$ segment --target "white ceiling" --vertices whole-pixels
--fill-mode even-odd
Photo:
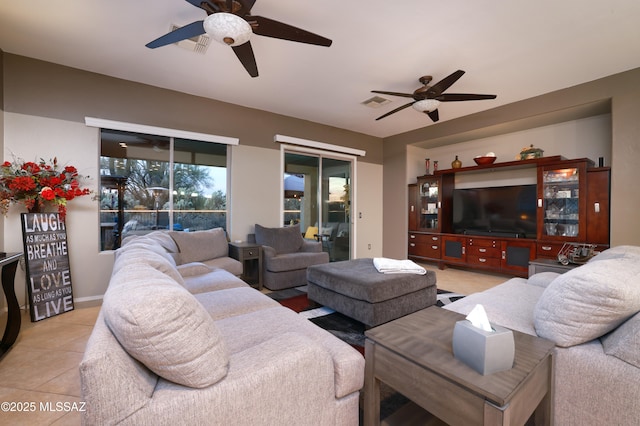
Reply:
[[[389,97],[394,102],[374,110],[362,105],[374,89],[410,93],[420,86],[418,77],[431,74],[436,82],[459,68],[467,72],[447,92],[497,94],[496,100],[446,103],[439,107],[440,122],[640,67],[640,0],[487,0],[436,1],[432,0],[303,1],[287,0],[257,0],[251,13],[293,25],[334,40],[331,47],[320,47],[258,36],[251,37],[260,77],[250,78],[230,48],[213,42],[204,56],[172,45],[150,50],[144,45],[168,31],[171,23],[181,26],[206,17],[205,12],[183,0],[53,0],[2,1],[0,5],[0,49],[11,53],[316,122],[383,138],[433,124],[428,117],[409,108],[376,122],[375,118],[409,101],[405,98]]]

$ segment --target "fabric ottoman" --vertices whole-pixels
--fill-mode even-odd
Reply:
[[[313,301],[359,321],[370,327],[376,326],[428,307],[436,303],[437,293],[435,272],[429,271],[424,275],[404,273],[396,274],[384,274],[377,271],[373,264],[373,258],[358,259],[311,266],[307,268],[308,298]]]

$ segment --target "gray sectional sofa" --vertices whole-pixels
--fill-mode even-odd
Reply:
[[[87,411],[81,414],[84,425],[126,424],[147,425],[203,424],[210,425],[266,425],[285,424],[308,425],[358,425],[359,391],[363,385],[364,360],[361,354],[344,342],[249,286],[230,272],[198,262],[177,265],[175,254],[168,251],[175,242],[168,232],[154,232],[148,235],[129,239],[117,252],[110,284],[104,296],[103,304],[80,365],[81,390]]]
[[[529,279],[515,278],[488,290],[473,294],[446,306],[450,310],[467,315],[478,303],[483,305],[491,322],[525,333],[542,337],[554,342],[554,387],[552,401],[555,426],[640,425],[640,246],[619,246],[602,252],[585,264],[562,275],[548,272],[533,275]]]

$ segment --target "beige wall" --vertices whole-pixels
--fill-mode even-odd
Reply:
[[[382,143],[380,139],[319,124],[108,77],[14,55],[3,55],[4,118],[2,161],[13,153],[26,159],[58,157],[62,161],[77,166],[82,174],[98,177],[99,130],[85,125],[83,120],[86,116],[239,138],[241,144],[230,148],[230,238],[244,241],[256,222],[277,227],[280,222],[280,145],[274,142],[274,135],[279,134],[364,150],[367,156],[359,158],[356,179],[367,184],[365,189],[356,188],[358,204],[367,209],[361,220],[356,219],[363,240],[357,239],[354,246],[365,255],[380,256],[382,249],[382,195],[379,189],[382,181]],[[99,298],[104,292],[108,283],[113,260],[113,253],[99,253],[99,223],[98,204],[85,197],[73,201],[70,205],[67,221],[71,269],[75,300],[81,302]],[[19,208],[13,208],[8,217],[1,221],[7,231],[0,241],[5,251],[22,251]],[[22,300],[24,292],[24,276],[21,271],[16,281],[16,291]],[[94,191],[99,185],[95,179],[92,184]],[[370,243],[373,250],[363,250]]]
[[[640,245],[640,227],[637,223],[637,213],[640,209],[640,197],[631,185],[640,180],[640,170],[637,166],[640,152],[640,125],[637,113],[640,109],[640,86],[636,84],[640,76],[640,68],[630,71],[501,107],[391,137],[384,140],[384,176],[401,176],[409,178],[409,167],[423,160],[411,157],[403,163],[399,151],[406,155],[424,154],[411,145],[420,146],[425,149],[441,146],[446,143],[479,140],[565,122],[611,114],[611,137],[610,158],[604,164],[612,167],[611,210],[611,245],[631,244]],[[400,201],[397,193],[403,192],[406,206],[406,182],[396,178],[390,183],[385,182],[384,201],[384,255],[390,257],[406,255],[406,211],[395,208]],[[576,150],[568,155],[584,152],[580,147],[582,136],[577,132],[572,140]],[[537,145],[549,143],[541,140]],[[518,144],[514,150],[519,149],[522,144]]]

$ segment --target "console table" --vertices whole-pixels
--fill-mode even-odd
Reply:
[[[463,315],[433,306],[366,331],[365,354],[364,425],[378,425],[380,421],[380,381],[384,382],[435,416],[450,425],[523,425],[534,414],[535,424],[552,424],[551,401],[553,362],[552,353],[554,346],[550,341],[514,331],[515,351],[514,367],[508,370],[483,376],[453,356],[452,337],[455,322],[465,319]]]
[[[546,272],[554,272],[562,274],[566,272],[579,266],[580,265],[574,264],[563,265],[555,259],[538,258],[529,262],[529,277],[537,273]]]
[[[0,358],[3,357],[16,340],[20,331],[21,321],[21,314],[14,287],[15,279],[15,274],[19,260],[22,256],[22,253],[9,253],[0,258],[1,278],[2,286],[7,302],[7,320],[5,329],[0,346]]]

